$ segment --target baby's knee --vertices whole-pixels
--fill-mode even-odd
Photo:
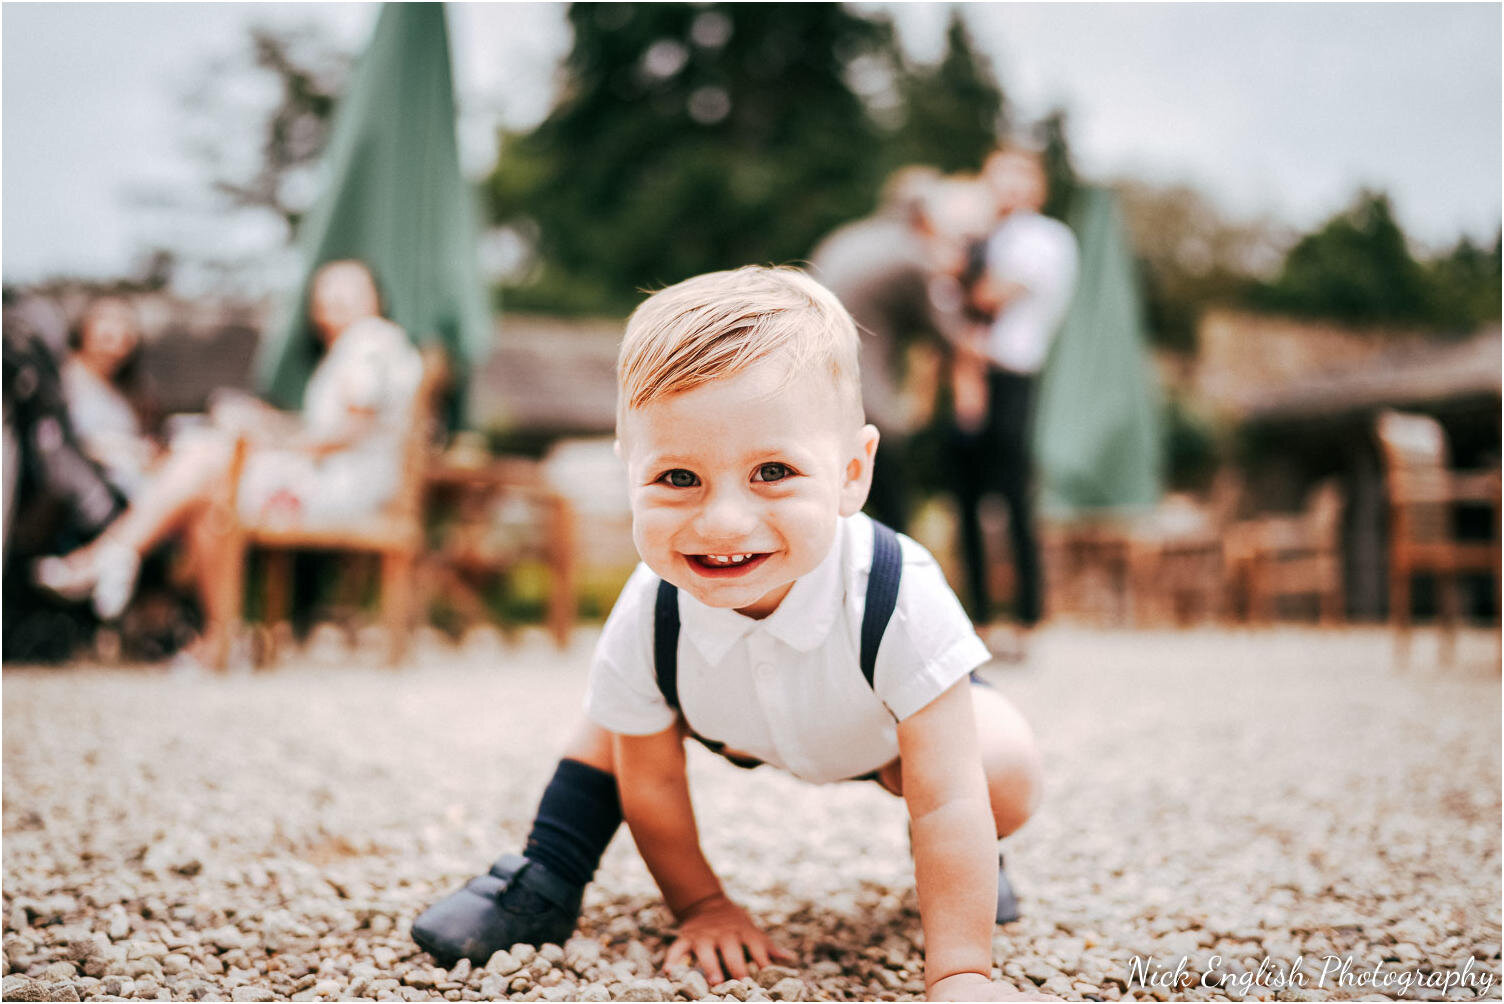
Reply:
[[[1006,836],[1019,829],[1035,812],[1042,798],[1043,788],[1043,773],[1037,750],[1031,741],[996,747],[984,759],[991,805],[998,837]]]
[[[1001,837],[1017,830],[1032,816],[1042,798],[1043,776],[1041,760],[1032,731],[1018,710],[997,691],[979,689],[974,695],[980,745],[997,832]]]

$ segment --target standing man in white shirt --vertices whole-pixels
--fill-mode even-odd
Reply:
[[[958,424],[956,470],[962,539],[973,618],[982,624],[991,619],[991,599],[987,584],[987,560],[977,509],[984,493],[999,491],[1007,505],[1017,586],[1016,621],[1026,631],[1042,616],[1041,576],[1034,524],[1030,430],[1036,379],[1070,303],[1078,269],[1078,247],[1070,228],[1040,213],[1048,192],[1045,168],[1039,153],[1009,146],[990,155],[982,175],[999,203],[1000,222],[987,242],[985,276],[973,287],[972,302],[995,318],[962,351],[978,369],[985,369],[986,418],[974,429]]]

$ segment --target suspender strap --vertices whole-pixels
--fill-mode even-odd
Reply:
[[[654,661],[656,678],[659,689],[669,706],[677,711],[679,707],[677,688],[677,653],[680,630],[680,622],[676,588],[665,580],[660,580],[655,603],[654,638]]]
[[[874,520],[873,558],[868,583],[860,639],[860,665],[867,683],[875,689],[875,674],[877,655],[888,624],[896,606],[902,570],[902,558],[900,545],[896,532],[884,524]]]
[[[874,538],[873,558],[868,583],[860,639],[860,665],[866,681],[875,688],[875,672],[878,650],[896,605],[902,570],[902,555],[897,533],[883,524],[873,520]],[[680,622],[676,587],[660,579],[655,602],[654,635],[654,668],[658,687],[670,707],[679,710],[677,684],[677,657]]]
[[[676,588],[665,581],[660,581],[655,600],[654,643],[654,660],[656,680],[660,691],[671,708],[679,710],[677,687],[677,650],[680,627]],[[763,761],[726,754],[723,743],[702,736],[691,729],[690,734],[709,749],[739,767],[750,769],[761,765]]]

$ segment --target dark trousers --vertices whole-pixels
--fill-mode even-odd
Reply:
[[[876,453],[872,480],[865,508],[869,516],[900,532],[906,531],[910,505],[909,487],[913,476],[908,464],[907,439],[894,432],[882,431]]]
[[[1032,496],[1032,470],[1029,442],[1035,378],[992,368],[988,375],[988,412],[982,428],[972,433],[953,428],[950,443],[950,474],[959,511],[962,552],[966,571],[970,614],[980,624],[991,618],[991,598],[987,582],[987,557],[979,515],[980,500],[992,491],[1001,495],[1007,507],[1017,589],[1016,619],[1025,626],[1036,624],[1041,616],[1041,581]]]

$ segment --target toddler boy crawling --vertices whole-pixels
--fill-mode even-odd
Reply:
[[[411,930],[417,943],[445,964],[466,956],[478,964],[515,943],[564,942],[574,930],[585,886],[623,818],[680,928],[664,967],[691,959],[714,984],[788,956],[729,898],[701,852],[685,772],[685,741],[692,737],[741,766],[769,763],[811,782],[872,779],[907,803],[924,944],[927,994],[933,1000],[1005,999],[1012,989],[990,979],[993,926],[1018,916],[995,843],[1027,820],[1041,790],[1038,757],[1028,724],[998,691],[975,683],[971,672],[990,657],[932,558],[921,546],[862,516],[879,433],[862,418],[855,324],[833,295],[796,269],[749,267],[698,276],[650,295],[629,319],[618,362],[617,447],[626,465],[639,564],[607,620],[592,666],[584,721],[573,736],[544,795],[522,856],[510,855],[417,918]]]

